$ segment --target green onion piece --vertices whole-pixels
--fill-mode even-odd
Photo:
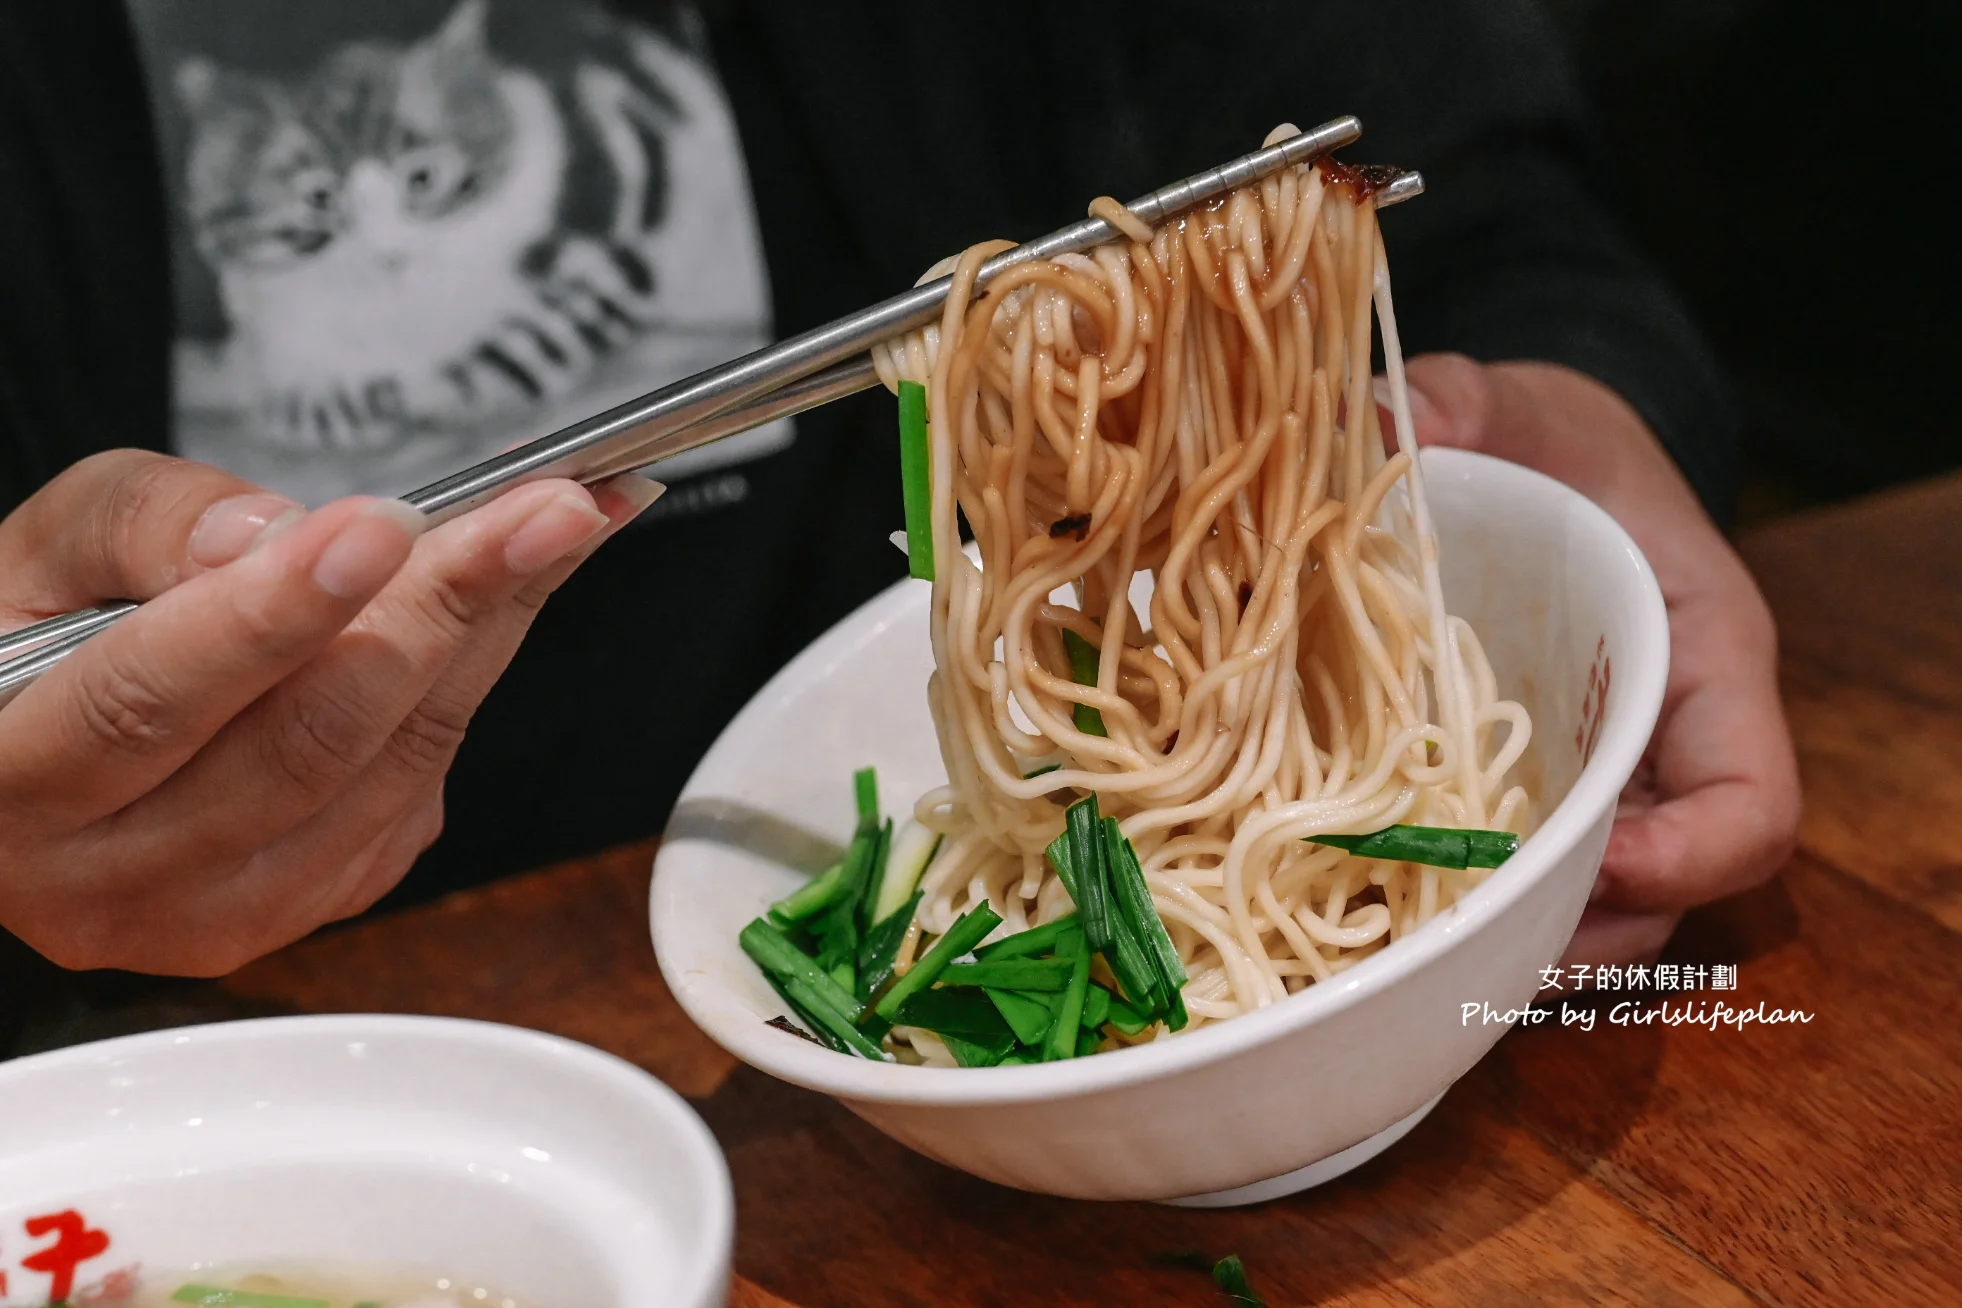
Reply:
[[[892,976],[898,952],[910,926],[924,892],[917,890],[899,911],[887,916],[871,928],[861,940],[856,961],[858,998],[870,1003]]]
[[[1036,959],[1016,958],[949,965],[942,973],[940,983],[945,986],[985,986],[1011,990],[1040,991],[1061,991],[1067,987],[1072,969],[1071,959],[1065,958]]]
[[[887,1057],[876,1038],[860,1028],[827,1002],[827,997],[800,976],[783,976],[778,979],[785,997],[801,1007],[825,1031],[862,1057],[882,1061]],[[835,989],[835,983],[827,976],[823,979]]]
[[[1133,846],[1123,835],[1116,818],[1103,819],[1113,902],[1118,906],[1156,973],[1158,1005],[1172,1031],[1181,1030],[1189,1021],[1180,991],[1187,978],[1183,965],[1155,907]]]
[[[852,994],[843,990],[814,959],[797,948],[783,932],[763,918],[757,918],[745,927],[739,937],[740,946],[763,970],[788,984],[793,979],[798,980],[819,999],[817,1007],[832,1009],[849,1023],[856,1023],[864,1016],[862,1006]]]
[[[1085,1002],[1079,1023],[1086,1029],[1098,1029],[1109,1019],[1112,1001],[1112,997],[1109,991],[1098,985],[1093,984],[1087,989]]]
[[[769,907],[769,916],[779,927],[789,927],[831,906],[849,888],[845,885],[846,865],[850,855],[848,849],[848,856],[812,878],[796,891]]]
[[[1519,850],[1520,838],[1516,833],[1479,830],[1467,831],[1469,846],[1467,866],[1471,868],[1495,868],[1501,865]]]
[[[1041,1046],[1054,1020],[1051,1002],[1060,999],[1056,994],[1026,994],[989,988],[983,992],[999,1011],[1022,1044]]]
[[[1135,1037],[1155,1023],[1155,1018],[1138,1010],[1121,998],[1114,998],[1110,1001],[1108,1023],[1116,1030],[1129,1037]]]
[[[332,1308],[327,1300],[226,1289],[187,1283],[171,1296],[173,1302],[200,1305],[214,1305],[226,1308]]]
[[[1027,1065],[1041,1061],[1039,1055],[1033,1056],[1023,1050],[1019,1049],[1002,1059],[998,1066],[1016,1066]]]
[[[1241,1259],[1236,1255],[1229,1255],[1218,1262],[1212,1269],[1212,1278],[1217,1286],[1229,1296],[1236,1308],[1266,1308],[1266,1304],[1251,1288]]]
[[[994,961],[1042,954],[1059,950],[1059,943],[1070,933],[1080,931],[1080,918],[1071,912],[1046,923],[996,941],[977,950],[976,957],[983,961]]]
[[[910,577],[931,581],[935,580],[935,565],[931,518],[932,507],[926,390],[916,382],[900,381],[897,388],[900,435],[900,460]]]
[[[1079,1028],[1075,1057],[1085,1057],[1096,1052],[1102,1038],[1100,1033],[1094,1029]]]
[[[894,1024],[922,1028],[943,1036],[950,1036],[991,1047],[1006,1042],[1003,1052],[1014,1044],[1013,1030],[997,1007],[979,990],[960,988],[924,990],[910,997],[899,1007]]]
[[[1519,838],[1516,833],[1397,824],[1373,833],[1357,835],[1318,834],[1305,838],[1315,843],[1344,849],[1360,856],[1459,869],[1498,867],[1518,850]]]
[[[912,896],[924,872],[937,852],[941,841],[939,834],[910,819],[896,830],[891,840],[883,872],[874,892],[868,892],[867,902],[872,906],[867,920],[872,923],[883,922]]]
[[[875,829],[880,824],[880,813],[876,769],[868,767],[856,771],[853,776],[854,792],[860,831]]]
[[[1108,875],[1104,867],[1104,848],[1096,795],[1094,793],[1070,806],[1066,812],[1066,833],[1069,838],[1069,858],[1075,874],[1075,898],[1091,951],[1109,953],[1113,937],[1108,896]]]
[[[1098,685],[1099,651],[1074,631],[1066,628],[1063,632],[1064,643],[1070,660],[1073,680],[1080,685],[1094,686]],[[1107,738],[1107,730],[1100,710],[1090,705],[1076,704],[1073,708],[1073,722],[1078,730],[1089,735]]]
[[[817,961],[825,970],[835,972],[841,965],[848,966],[854,964],[862,936],[861,920],[867,888],[875,866],[884,855],[890,838],[889,822],[882,828],[861,828],[845,861],[844,890],[824,914],[806,925],[818,939]]]
[[[1062,768],[1062,763],[1053,763],[1024,774],[1024,779],[1033,779],[1037,777],[1058,771]]]
[[[855,922],[860,938],[875,921],[875,904],[880,897],[889,862],[893,840],[893,824],[889,819],[880,827],[863,889],[857,897],[855,907]]]
[[[877,1004],[876,1013],[890,1021],[896,1021],[899,1008],[912,995],[926,990],[953,961],[968,953],[1000,923],[1002,919],[984,902],[963,915],[906,974],[898,979]]]
[[[831,1021],[824,1020],[793,997],[777,977],[765,971],[765,978],[804,1029],[825,1046],[836,1052],[848,1054],[854,1053],[854,1046],[833,1032]]]
[[[1069,842],[1069,835],[1067,829],[1046,848],[1047,857],[1074,903],[1078,902],[1078,894],[1074,869]]]
[[[1151,954],[1145,923],[1136,920],[1136,906],[1128,899],[1120,903],[1114,896],[1113,880],[1118,870],[1116,846],[1129,847],[1119,833],[1113,844],[1110,833],[1115,827],[1114,820],[1098,818],[1094,795],[1070,808],[1067,816],[1072,858],[1078,869],[1078,881],[1083,893],[1079,903],[1091,949],[1103,955],[1125,994],[1138,1008],[1155,1016],[1167,1011],[1172,1001]],[[1104,909],[1103,939],[1091,925],[1088,903],[1094,896]],[[1084,867],[1094,867],[1098,874],[1095,881],[1083,872]]]
[[[1082,1012],[1089,983],[1090,950],[1086,940],[1074,949],[1073,969],[1070,983],[1057,1006],[1054,1021],[1044,1043],[1045,1062],[1075,1056]]]
[[[985,1067],[997,1065],[1013,1051],[1014,1041],[1012,1036],[1005,1047],[977,1044],[957,1037],[944,1035],[940,1037],[961,1067]]]

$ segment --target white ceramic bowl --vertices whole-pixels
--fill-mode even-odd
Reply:
[[[849,774],[875,764],[889,813],[945,780],[923,690],[930,670],[925,583],[903,582],[863,606],[788,665],[729,726],[688,783],[656,862],[651,914],[656,951],[671,989],[694,1020],[733,1055],[776,1077],[833,1095],[878,1128],[930,1157],[1003,1184],[1071,1197],[1246,1203],[1325,1180],[1394,1142],[1511,1024],[1480,1019],[1525,1008],[1571,936],[1597,871],[1621,788],[1638,762],[1661,704],[1668,654],[1666,612],[1651,572],[1631,540],[1602,510],[1563,485],[1515,465],[1455,450],[1423,454],[1450,609],[1477,629],[1506,694],[1526,704],[1536,726],[1529,761],[1543,823],[1516,855],[1450,912],[1358,966],[1266,1009],[1152,1044],[1061,1063],[986,1069],[938,1069],[867,1061],[832,1052],[764,1025],[784,1007],[737,945],[740,927],[833,856],[852,825]]]
[[[733,1226],[731,1184],[715,1140],[682,1099],[646,1073],[606,1054],[549,1035],[481,1023],[417,1017],[341,1016],[267,1019],[163,1031],[56,1051],[0,1066],[0,1305],[47,1303],[48,1277],[23,1262],[55,1237],[28,1233],[28,1219],[72,1209],[109,1244],[75,1271],[78,1290],[135,1265],[162,1277],[197,1267],[347,1263],[420,1269],[536,1305],[719,1307],[726,1292]]]

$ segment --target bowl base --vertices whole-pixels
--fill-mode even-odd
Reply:
[[[1404,1118],[1365,1140],[1318,1161],[1278,1176],[1226,1190],[1158,1201],[1171,1206],[1213,1208],[1250,1205],[1309,1189],[1332,1180],[1368,1162],[1399,1141],[1427,1116],[1442,1098],[1441,1093]]]

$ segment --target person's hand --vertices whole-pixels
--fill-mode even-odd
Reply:
[[[421,516],[396,500],[348,499],[309,512],[209,467],[136,451],[115,451],[74,465],[0,523],[0,632],[111,597],[150,602],[80,648],[0,711],[0,923],[58,964],[190,975],[218,975],[331,921],[360,912],[393,885],[442,829],[442,780],[474,709],[509,662],[540,604],[605,536],[646,506],[661,488],[641,477],[616,478],[596,496],[568,481],[535,482],[424,534]]]
[[[1478,364],[1459,355],[1435,355],[1412,360],[1408,368],[1415,432],[1421,444],[1449,445],[1491,454],[1537,469],[1575,488],[1608,511],[1642,548],[1658,579],[1669,612],[1671,662],[1661,714],[1640,768],[1626,788],[1592,898],[1564,961],[1596,964],[1647,961],[1659,951],[1685,910],[1760,884],[1784,862],[1794,847],[1801,805],[1797,767],[1777,692],[1775,632],[1771,615],[1750,576],[1640,417],[1614,391],[1571,369],[1543,363]]]

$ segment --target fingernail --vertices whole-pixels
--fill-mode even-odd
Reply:
[[[665,491],[666,485],[642,474],[630,472],[613,477],[602,485],[602,489],[619,495],[627,501],[631,511],[623,522],[630,521],[656,501]]]
[[[221,500],[210,506],[199,519],[189,540],[188,553],[192,562],[206,569],[221,567],[250,551],[260,540],[303,516],[304,510],[285,497],[264,493],[250,493]]]
[[[609,517],[600,511],[584,496],[568,491],[556,496],[532,512],[507,542],[505,556],[507,567],[516,575],[529,576],[541,571],[602,531],[609,523]]]
[[[374,594],[403,563],[426,522],[422,514],[399,500],[374,500],[350,517],[316,562],[312,575],[316,586],[339,599],[354,599]]]

